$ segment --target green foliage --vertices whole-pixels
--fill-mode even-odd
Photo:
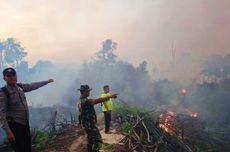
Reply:
[[[110,150],[114,147],[112,146],[114,145],[106,143],[102,143],[101,145],[101,149],[106,150]]]
[[[45,132],[41,130],[34,130],[33,132],[35,136],[34,142],[33,145],[35,151],[42,150],[44,148],[45,148],[46,145],[52,141],[53,140],[49,137],[48,133]]]
[[[153,122],[151,123],[155,122],[158,116],[158,113],[155,112],[142,107],[134,107],[122,104],[117,104],[119,105],[115,105],[114,110],[115,113],[121,117],[124,122],[127,121],[127,115],[139,115],[141,117],[145,117],[144,120],[144,122]]]
[[[146,125],[147,126],[148,126],[150,133],[152,130],[150,129],[155,127],[155,123],[159,114],[160,113],[154,112],[156,111],[146,109],[141,107],[133,107],[126,105],[119,104],[114,107],[114,113],[118,115],[122,120],[122,131],[126,132],[124,133],[129,133],[131,129],[131,125],[130,124],[127,116],[129,115],[140,116],[140,118],[144,118],[143,120]]]
[[[123,132],[128,133],[130,133],[131,128],[132,128],[131,124],[127,121],[123,122],[121,127]]]

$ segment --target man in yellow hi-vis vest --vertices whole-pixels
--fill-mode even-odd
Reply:
[[[111,116],[111,112],[113,108],[113,103],[111,99],[108,100],[104,102],[102,102],[102,111],[104,114],[105,129],[105,133],[109,133],[110,126]],[[107,97],[111,95],[109,92],[110,90],[109,91],[109,87],[110,86],[106,85],[103,87],[103,91],[104,91],[101,95],[102,98]]]

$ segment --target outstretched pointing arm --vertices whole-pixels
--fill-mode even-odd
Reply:
[[[110,99],[111,98],[117,98],[117,94],[113,94],[113,95],[106,97],[104,97],[96,99],[90,99],[90,103],[92,104],[96,104],[104,102]]]
[[[28,92],[34,90],[35,90],[49,83],[51,83],[55,81],[52,79],[48,79],[50,80],[38,82],[34,82],[29,84],[21,84],[23,88],[24,92]]]

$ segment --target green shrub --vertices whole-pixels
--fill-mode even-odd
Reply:
[[[133,107],[126,105],[116,105],[113,110],[115,114],[119,116],[121,118],[122,126],[121,124],[122,131],[126,133],[130,133],[131,129],[133,124],[131,124],[128,116],[133,115],[135,118],[137,115],[142,119],[143,117],[143,122],[144,122],[148,129],[150,134],[154,134],[157,132],[155,131],[156,125],[156,121],[159,115],[159,113],[154,111],[155,110],[151,110],[140,107]],[[158,138],[158,136],[154,136],[157,138]]]
[[[123,122],[121,128],[122,126],[122,131],[126,133],[130,133],[132,127],[130,123],[128,121],[124,121],[126,122]]]
[[[34,130],[33,132],[35,135],[35,137],[33,145],[34,150],[37,151],[44,149],[49,142],[50,144],[51,139],[48,134],[48,133],[45,132],[41,130]]]
[[[107,150],[111,150],[113,147],[113,145],[111,144],[106,143],[102,143],[101,145],[101,149]]]
[[[157,118],[159,114],[160,113],[155,112],[151,110],[145,109],[147,108],[138,107],[134,107],[126,105],[119,104],[121,105],[115,105],[113,112],[114,110],[114,113],[121,117],[123,122],[128,121],[128,117],[126,116],[131,115],[138,115],[142,118],[143,117],[145,118],[143,119],[145,123],[150,124],[154,124],[155,121],[156,123]]]

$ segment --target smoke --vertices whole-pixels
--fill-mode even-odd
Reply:
[[[220,124],[225,122],[230,119],[226,116],[230,113],[227,102],[230,98],[229,91],[229,77],[230,55],[211,57],[205,57],[197,56],[191,53],[179,54],[172,59],[169,65],[165,67],[157,66],[153,73],[149,69],[149,63],[145,60],[141,62],[136,66],[127,61],[120,59],[116,53],[118,44],[107,38],[102,44],[102,49],[97,52],[93,58],[91,58],[80,65],[65,65],[55,64],[48,61],[39,61],[32,67],[28,69],[28,64],[25,60],[17,67],[19,82],[26,83],[46,80],[53,78],[54,82],[34,91],[27,93],[28,104],[34,108],[51,107],[57,108],[60,105],[71,108],[71,111],[76,111],[76,103],[81,95],[77,89],[83,84],[88,84],[92,89],[90,98],[99,98],[104,85],[109,85],[112,93],[118,93],[119,99],[115,99],[114,102],[116,104],[123,101],[130,105],[150,108],[162,106],[168,107],[173,106],[188,108],[199,113],[199,117],[210,122],[215,121]],[[182,95],[179,91],[181,87],[186,87],[188,91],[187,95]],[[96,108],[100,108],[99,103]],[[205,81],[210,79],[213,81]]]
[[[77,95],[76,85],[74,89],[70,89],[70,85],[75,85],[76,82],[76,77],[78,74],[78,68],[76,67],[72,68],[74,67],[59,65],[54,65],[45,68],[38,72],[33,73],[28,81],[29,82],[43,81],[46,80],[50,79],[54,79],[54,83],[51,83],[43,87],[29,93],[28,94],[28,98],[29,104],[35,107],[48,106],[52,106],[56,104],[69,105],[68,103],[73,102],[76,100],[76,93]],[[71,95],[67,94],[71,93]]]
[[[81,0],[64,2],[60,1],[52,0],[48,2],[43,0],[38,2],[33,0],[26,0],[20,3],[15,1],[11,2],[2,0],[0,7],[2,13],[0,15],[4,22],[0,26],[2,37],[12,35],[20,39],[25,44],[29,51],[29,55],[30,63],[34,62],[40,58],[49,59],[55,62],[67,62],[78,63],[92,55],[100,42],[104,38],[111,37],[119,41],[120,48],[118,52],[119,57],[135,65],[139,64],[143,59],[149,63],[150,71],[153,64],[157,64],[162,71],[162,66],[168,67],[171,62],[171,45],[174,44],[177,53],[176,58],[182,53],[188,52],[197,56],[206,56],[218,52],[222,54],[229,52],[229,33],[230,29],[229,14],[229,0],[223,0],[219,1],[213,0],[175,0],[170,2],[166,0],[147,0],[143,1],[137,0],[102,0],[98,3],[91,0]],[[4,14],[12,14],[12,16],[8,16]],[[19,26],[11,26],[16,24]]]

